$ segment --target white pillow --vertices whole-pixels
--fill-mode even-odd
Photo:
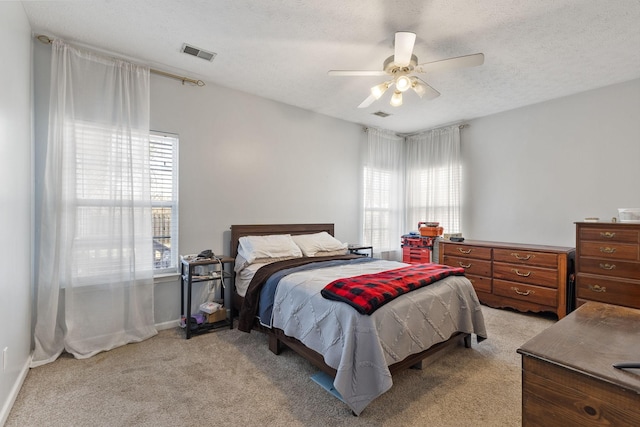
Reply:
[[[302,253],[300,249],[294,242],[289,234],[281,235],[253,236],[244,236],[239,239],[238,255],[246,260],[246,266],[256,262],[260,262],[281,260],[302,257]]]
[[[328,256],[339,256],[344,255],[348,252],[346,247],[345,248],[333,251],[319,251],[314,254],[315,257]]]
[[[243,257],[238,253],[236,257],[235,263],[234,266],[234,270],[238,275],[248,264],[245,258]],[[238,250],[240,249],[238,246]]]
[[[341,242],[326,232],[319,232],[321,233],[294,235],[292,237],[293,241],[299,246],[302,251],[303,255],[309,257],[329,255],[342,255],[347,253],[348,244]]]

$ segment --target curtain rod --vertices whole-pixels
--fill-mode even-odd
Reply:
[[[435,130],[442,129],[455,126],[455,124],[451,125],[448,125],[442,126],[435,128],[430,129],[411,133],[405,134],[397,134],[398,136],[409,137],[421,134],[427,132]],[[464,128],[468,127],[471,125],[464,123],[457,125],[457,127],[461,130]]]
[[[163,71],[150,68],[149,71],[151,73],[174,79],[181,81],[183,85],[186,83],[188,83],[201,87],[205,85],[205,84],[202,80],[198,80],[170,73]],[[41,42],[45,44],[51,44],[53,40],[49,37],[45,35],[38,35],[36,38]]]
[[[450,126],[442,126],[442,127],[430,129],[412,133],[406,134],[397,133],[394,135],[402,137],[407,137],[416,135],[433,130],[445,128]],[[461,130],[464,128],[471,126],[468,123],[458,124],[458,128]],[[366,133],[369,129],[369,127],[363,126],[363,132],[365,132]]]

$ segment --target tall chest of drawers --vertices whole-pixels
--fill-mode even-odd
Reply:
[[[577,222],[576,227],[576,305],[579,306],[588,301],[595,301],[624,306],[640,309],[640,223],[595,223]]]
[[[572,271],[573,260],[575,252],[574,248],[551,246],[466,240],[461,242],[440,241],[440,254],[439,263],[465,268],[465,275],[472,283],[481,302],[492,307],[508,307],[521,311],[554,312],[560,319],[567,314],[567,284],[569,275]]]

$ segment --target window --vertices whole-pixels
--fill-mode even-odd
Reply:
[[[363,196],[362,243],[373,245],[376,251],[389,251],[399,249],[401,235],[417,228],[418,222],[425,221],[438,221],[448,234],[460,232],[460,221],[461,201],[460,194],[462,170],[462,163],[460,159],[460,133],[458,125],[425,132],[405,138],[388,131],[368,129],[367,145],[364,153],[362,191]]]
[[[460,195],[461,165],[451,165],[449,166],[434,166],[430,169],[421,169],[413,171],[409,176],[408,181],[414,184],[408,186],[412,192],[407,198],[407,222],[411,225],[417,225],[421,221],[438,221],[447,233],[460,233]]]
[[[168,273],[177,271],[178,246],[178,135],[156,132],[151,132],[150,139],[150,167],[153,228],[153,249],[154,269],[155,273]]]
[[[363,213],[361,243],[371,245],[377,253],[399,250],[400,246],[400,237],[403,233],[403,195],[404,157],[403,138],[390,131],[383,131],[369,128],[367,132],[367,141],[362,165],[363,171],[361,187]]]
[[[457,233],[461,231],[460,226],[462,166],[460,151],[460,131],[458,125],[426,132],[408,137],[406,141],[407,156],[405,165],[406,194],[405,204],[407,225],[417,228],[417,223],[421,221],[438,221],[446,233]]]
[[[63,182],[55,191],[59,192],[61,221],[57,224],[59,237],[69,239],[69,251],[68,260],[60,261],[66,268],[59,273],[62,287],[72,282],[76,286],[99,285],[108,282],[110,277],[118,275],[127,276],[134,265],[137,272],[152,272],[151,254],[135,256],[137,247],[148,247],[150,236],[149,199],[147,131],[133,130],[124,138],[116,128],[99,123],[77,120],[65,125],[64,137],[68,142],[61,151]],[[139,229],[147,232],[133,233]]]
[[[391,204],[391,196],[390,198],[392,174],[390,171],[368,167],[365,167],[363,180],[366,184],[364,190],[364,208],[363,228],[364,244],[371,245],[377,249],[382,248],[386,249],[391,248],[397,239],[394,238],[393,244],[390,239],[391,237],[387,231],[388,226],[394,213]]]

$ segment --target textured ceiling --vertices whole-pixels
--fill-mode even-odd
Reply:
[[[633,79],[640,78],[640,0],[455,0],[215,0],[106,0],[102,1],[22,1],[35,34],[44,34],[134,58],[155,68],[187,76],[357,123],[408,133],[475,118]],[[386,58],[392,54],[395,31],[410,31],[417,34],[414,52],[420,63],[481,52],[485,54],[485,64],[479,67],[435,72],[422,78],[442,94],[433,101],[421,100],[413,93],[406,93],[403,107],[389,106],[390,91],[366,109],[356,108],[368,95],[371,86],[384,81],[383,77],[338,77],[326,75],[329,69],[379,70]],[[212,62],[180,53],[183,42],[218,54]],[[392,113],[387,119],[372,115],[377,111]]]

